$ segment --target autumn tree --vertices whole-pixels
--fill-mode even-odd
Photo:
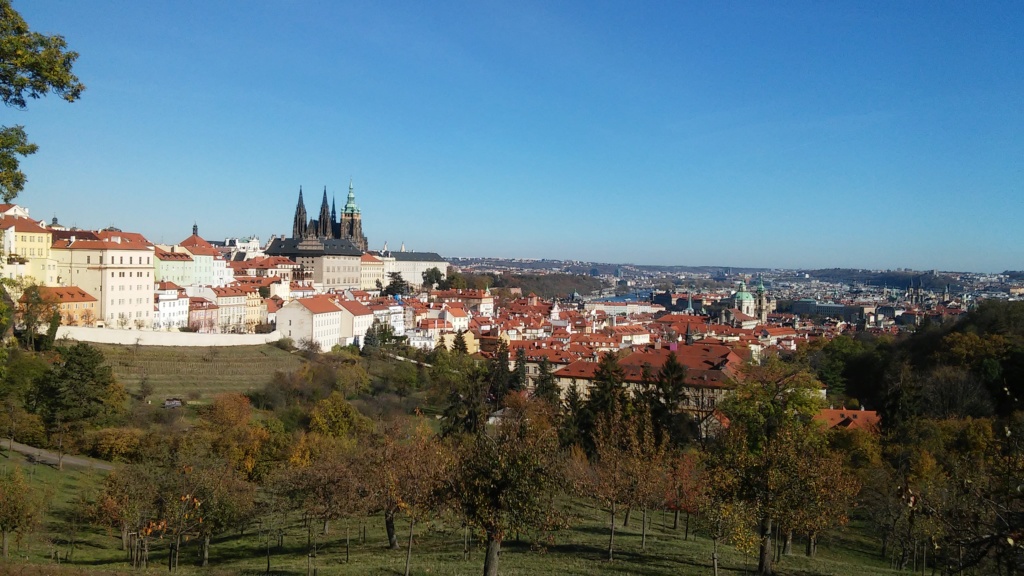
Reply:
[[[201,566],[208,567],[212,537],[239,527],[249,520],[256,512],[255,502],[257,485],[253,483],[241,472],[224,459],[198,454],[191,465],[195,479],[195,496],[201,504],[201,521],[196,530],[201,546]]]
[[[368,433],[371,429],[371,423],[366,417],[361,415],[345,398],[342,394],[335,392],[315,405],[310,414],[310,431],[337,439],[346,439],[355,438]]]
[[[664,443],[657,440],[646,406],[640,405],[626,413],[624,406],[615,400],[609,411],[598,418],[594,437],[595,453],[591,463],[589,476],[585,482],[587,492],[594,495],[609,510],[610,520],[608,559],[614,559],[614,545],[616,513],[619,506],[640,506],[644,511],[643,537],[646,542],[646,508],[661,499],[665,457]]]
[[[201,415],[198,432],[204,436],[212,454],[225,458],[235,469],[254,479],[262,472],[258,465],[263,461],[263,448],[270,436],[269,431],[254,420],[250,400],[241,394],[226,393],[217,396]]]
[[[37,99],[52,92],[68,102],[77,101],[85,87],[71,70],[78,56],[77,52],[69,50],[63,37],[58,35],[46,35],[31,31],[27,23],[11,5],[10,0],[0,0],[0,97],[5,105],[23,111],[27,106],[27,99]],[[37,152],[37,146],[29,142],[24,127],[16,125],[0,127],[0,198],[9,203],[23,190],[27,178],[19,168],[19,156],[27,156]]]
[[[550,525],[557,517],[553,505],[553,496],[560,490],[562,483],[557,462],[557,436],[545,412],[535,401],[518,398],[510,402],[504,418],[492,429],[469,437],[458,448],[450,494],[453,502],[469,525],[481,530],[486,543],[484,576],[496,576],[502,542],[509,533],[517,530],[542,529]]]
[[[0,541],[0,550],[5,561],[9,558],[9,541],[12,534],[28,532],[33,528],[41,511],[41,503],[36,494],[24,477],[20,467],[12,467],[7,470],[0,472]]]
[[[361,453],[352,447],[345,448],[335,445],[335,447],[305,465],[284,471],[287,484],[287,494],[297,508],[303,511],[306,517],[317,520],[322,524],[321,534],[328,534],[330,521],[353,515],[363,510],[364,504],[360,466]],[[312,522],[308,526],[308,542],[310,557],[316,559],[318,550],[318,536]]]
[[[778,447],[791,436],[798,437],[816,432],[817,425],[810,422],[819,404],[820,383],[810,374],[793,365],[770,357],[761,365],[747,367],[740,382],[731,395],[720,403],[719,407],[730,423],[712,448],[708,461],[708,475],[737,475],[737,481],[727,484],[728,494],[717,495],[723,501],[742,501],[758,526],[759,548],[758,575],[768,576],[774,573],[772,535],[776,521],[786,513],[784,496],[790,487],[785,480],[787,471],[792,470],[796,463],[781,457],[787,453]]]
[[[148,560],[149,542],[160,522],[158,498],[160,493],[158,468],[151,463],[126,465],[116,469],[105,478],[92,507],[92,521],[98,525],[119,530],[122,550],[127,550],[129,560],[133,567],[144,567]]]

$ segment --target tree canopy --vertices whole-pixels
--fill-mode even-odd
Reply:
[[[71,70],[79,53],[69,50],[63,37],[58,35],[47,35],[31,31],[27,23],[11,5],[10,0],[0,0],[0,97],[5,105],[19,109],[27,108],[27,99],[37,99],[51,92],[72,103],[79,98],[85,87]],[[26,176],[19,168],[19,157],[36,153],[38,146],[29,142],[23,126],[0,126],[0,197],[6,202],[13,200],[24,188]]]

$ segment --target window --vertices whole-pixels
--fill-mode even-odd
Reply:
[[[91,256],[87,256],[86,259],[86,263],[89,264],[91,263]]]
[[[119,259],[119,263],[122,264],[123,264],[123,256],[120,256]]]

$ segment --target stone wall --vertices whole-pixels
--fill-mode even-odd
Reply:
[[[197,346],[201,347],[218,346],[236,346],[259,345],[279,340],[283,336],[277,331],[267,334],[207,334],[167,331],[130,330],[69,326],[60,326],[57,333],[57,339],[68,338],[78,341],[111,344],[157,346]]]

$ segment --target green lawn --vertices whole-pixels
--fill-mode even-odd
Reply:
[[[501,555],[501,575],[561,574],[582,576],[619,575],[711,575],[711,542],[705,538],[683,542],[683,529],[671,530],[671,515],[652,514],[646,552],[640,549],[640,515],[635,513],[629,527],[616,529],[616,561],[606,562],[607,513],[581,501],[573,504],[571,527],[554,533],[551,542],[543,549],[532,549],[527,543],[507,542]],[[50,507],[39,531],[12,544],[12,561],[0,567],[0,573],[26,575],[132,573],[119,547],[119,536],[91,526],[79,526],[74,536],[77,544],[67,560],[72,525],[67,513],[73,500],[100,483],[102,472],[69,468],[61,473],[45,465],[28,463],[18,454],[5,454],[0,466],[22,465],[36,488],[50,493]],[[405,551],[386,551],[383,521],[380,516],[333,522],[316,559],[317,575],[391,575],[404,573]],[[821,539],[818,558],[786,557],[778,566],[779,574],[796,576],[861,574],[868,575],[894,574],[871,554],[877,548],[863,531],[848,528]],[[413,575],[476,575],[482,571],[483,549],[475,542],[468,559],[464,559],[462,533],[456,525],[440,521],[417,527],[413,553]],[[263,574],[266,566],[266,545],[255,525],[244,536],[234,532],[213,540],[210,569],[197,567],[199,547],[194,541],[182,548],[180,574]],[[283,548],[272,547],[271,565],[273,574],[298,575],[307,574],[307,532],[297,514],[287,520]],[[721,547],[720,575],[750,573],[757,560],[728,546]],[[149,573],[166,572],[167,542],[156,540],[152,549]],[[408,536],[408,521],[398,520],[399,541],[404,545]],[[352,538],[349,559],[345,563],[345,534],[347,527]],[[367,526],[367,542],[359,540],[360,525]],[[58,566],[54,555],[59,554],[62,563]]]
[[[143,378],[154,387],[153,401],[169,397],[197,400],[206,399],[223,392],[244,392],[260,388],[266,383],[275,371],[293,371],[306,361],[300,357],[270,345],[223,347],[169,347],[92,344],[103,353],[119,381],[130,391],[136,390]]]

